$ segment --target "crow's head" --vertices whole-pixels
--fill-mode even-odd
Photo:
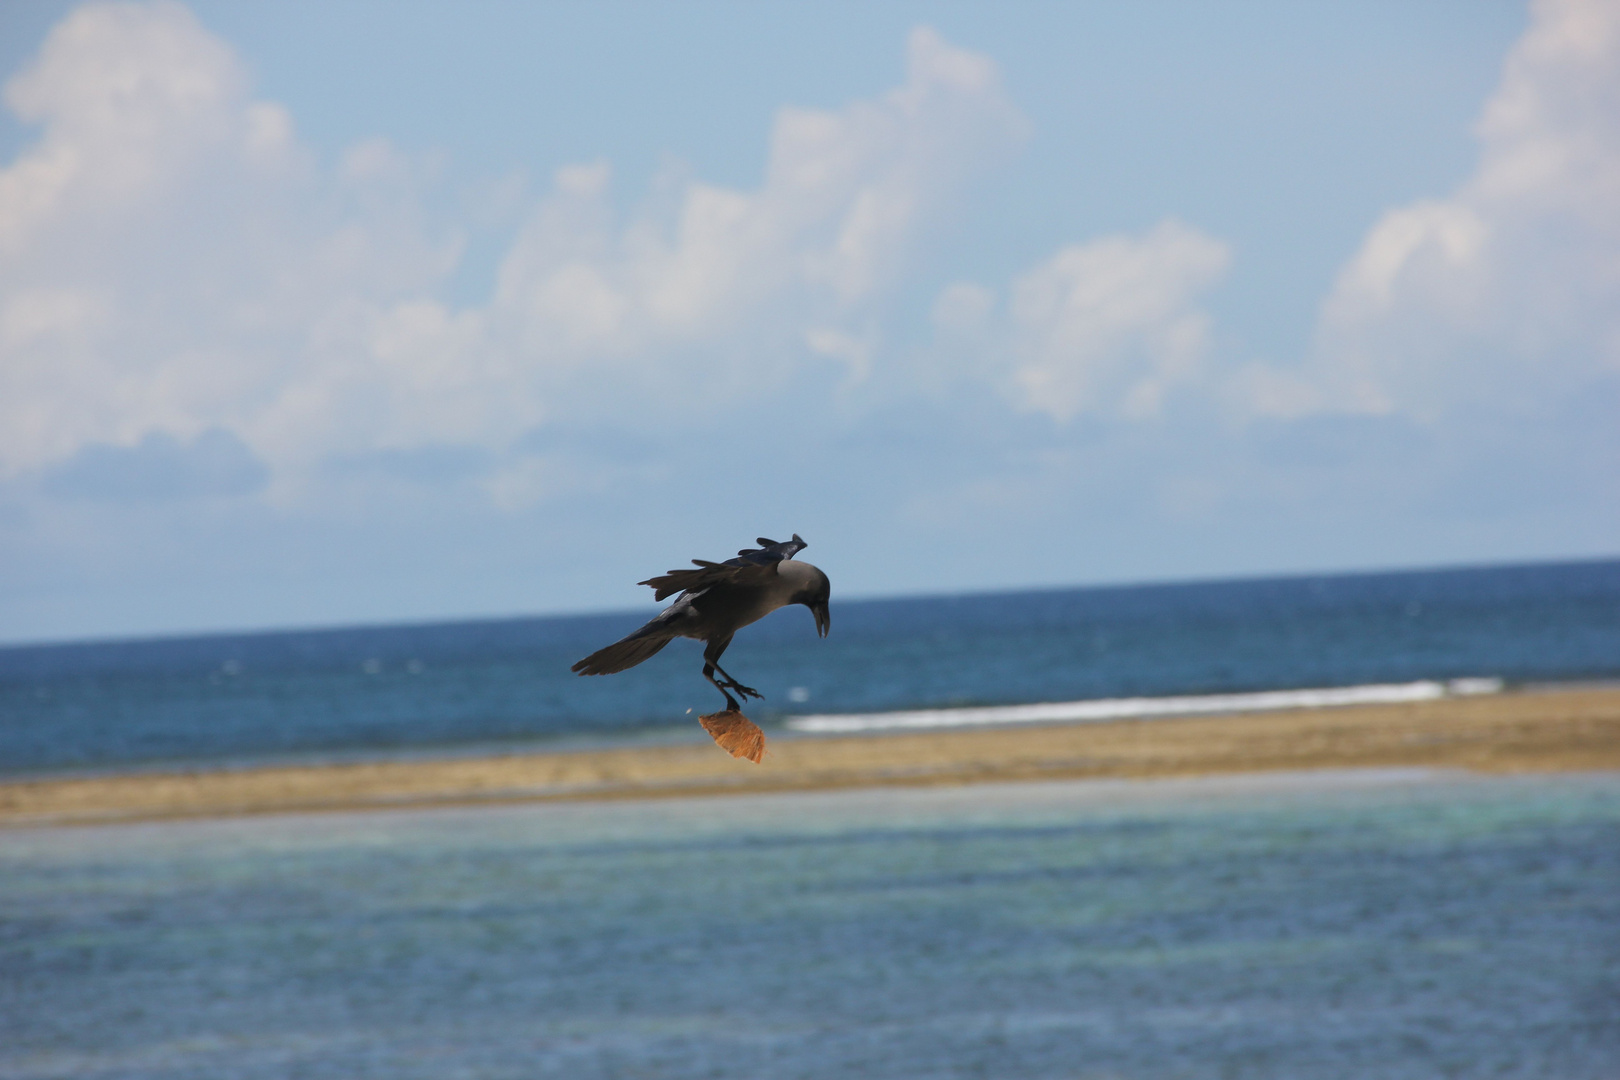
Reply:
[[[791,602],[804,605],[810,609],[814,616],[819,636],[826,637],[830,629],[830,615],[828,606],[830,598],[830,582],[826,575],[816,567],[806,563],[798,563],[806,570],[810,571],[810,580],[793,597]]]

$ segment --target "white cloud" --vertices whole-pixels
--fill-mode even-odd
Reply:
[[[0,473],[34,468],[98,442],[132,447],[154,431],[187,440],[215,427],[229,430],[271,461],[299,461],[368,427],[364,416],[328,417],[325,429],[300,427],[295,418],[340,385],[378,376],[379,358],[329,349],[331,328],[360,313],[432,285],[450,266],[455,245],[426,242],[385,147],[372,144],[353,155],[344,176],[323,181],[280,107],[248,99],[241,61],[178,4],[94,5],[76,10],[52,31],[32,64],[6,84],[6,102],[21,118],[41,125],[40,137],[0,174]]]
[[[949,342],[972,341],[984,367],[1003,384],[1021,407],[1066,421],[1084,413],[1143,418],[1157,414],[1168,390],[1197,376],[1207,348],[1209,319],[1195,302],[1223,273],[1229,260],[1228,246],[1201,231],[1167,220],[1140,237],[1114,236],[1063,248],[1013,281],[1003,320],[993,322],[993,294],[979,286],[958,283],[941,292],[933,312],[935,325]]]
[[[815,328],[806,333],[806,345],[814,353],[843,363],[846,367],[851,385],[863,382],[871,373],[875,344],[871,339],[859,337],[834,328]]]
[[[1319,409],[1380,413],[1400,411],[1431,419],[1459,404],[1486,399],[1497,407],[1526,408],[1620,371],[1620,5],[1611,0],[1540,0],[1532,6],[1532,24],[1506,60],[1502,79],[1476,127],[1481,152],[1475,173],[1448,199],[1424,201],[1390,211],[1373,228],[1324,303],[1313,365],[1301,378],[1261,373],[1254,381],[1258,410],[1294,414]]]
[[[231,50],[202,31],[182,7],[167,3],[145,8],[110,5],[76,12],[54,30],[33,66],[6,84],[4,100],[19,119],[45,127],[45,138],[0,177],[0,250],[15,252],[44,229],[92,206],[101,211],[139,204],[206,153],[238,136],[242,74]],[[251,145],[262,152],[274,137],[275,125],[258,115]]]
[[[613,218],[605,166],[580,167],[558,173],[554,194],[534,213],[501,269],[496,310],[518,327],[518,340],[568,369],[584,368],[592,380],[630,371],[647,386],[649,399],[664,403],[702,401],[720,388],[731,399],[741,378],[769,386],[805,349],[842,358],[856,368],[861,316],[893,285],[917,240],[986,161],[997,160],[1022,134],[1024,123],[1002,94],[993,65],[981,57],[953,48],[927,28],[910,35],[906,84],[877,100],[857,102],[838,112],[787,108],[780,111],[771,130],[764,184],[754,192],[685,183],[668,218],[645,215],[620,227]],[[705,344],[707,357],[660,364],[667,350],[681,350]]]
[[[908,256],[976,173],[1006,154],[1025,130],[989,62],[919,28],[909,38],[906,82],[888,94],[834,111],[782,109],[772,126],[763,185],[742,191],[687,180],[626,218],[616,211],[606,162],[565,167],[517,231],[488,303],[460,309],[442,299],[461,241],[425,224],[422,167],[381,138],[362,141],[327,168],[299,143],[292,118],[278,105],[252,100],[243,62],[178,3],[86,5],[57,25],[32,63],[6,85],[6,104],[41,133],[0,175],[0,475],[40,469],[89,445],[135,446],[154,433],[185,441],[219,428],[240,439],[284,487],[325,458],[436,444],[472,444],[503,454],[546,419],[611,412],[654,424],[684,408],[717,409],[772,390],[800,363],[831,354],[859,373],[872,361],[874,311],[903,272]],[[512,466],[487,485],[495,499],[517,506],[558,483],[545,465],[513,451]]]

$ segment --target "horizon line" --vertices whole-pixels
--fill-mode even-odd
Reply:
[[[1203,576],[1122,581],[981,588],[941,593],[860,594],[840,601],[841,605],[999,597],[1056,592],[1093,592],[1317,579],[1331,579],[1561,567],[1620,563],[1620,554],[1607,555],[1373,568],[1240,574],[1221,577]],[[0,651],[187,641],[217,638],[333,633],[557,620],[643,616],[643,609],[618,608],[608,609],[428,617],[363,621],[184,630],[74,637],[11,640],[0,637]]]

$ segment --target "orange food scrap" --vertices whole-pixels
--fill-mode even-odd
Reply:
[[[758,765],[765,753],[765,736],[761,729],[738,710],[729,709],[724,711],[699,717],[700,723],[720,747],[735,757],[748,759]]]

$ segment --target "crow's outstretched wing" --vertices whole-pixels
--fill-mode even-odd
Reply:
[[[659,576],[637,583],[653,587],[657,602],[679,592],[700,590],[722,582],[742,583],[762,578],[775,573],[776,564],[792,557],[808,545],[795,533],[790,541],[778,542],[762,537],[756,540],[761,548],[740,550],[737,557],[718,563],[702,560],[692,560],[697,569],[676,569]]]

